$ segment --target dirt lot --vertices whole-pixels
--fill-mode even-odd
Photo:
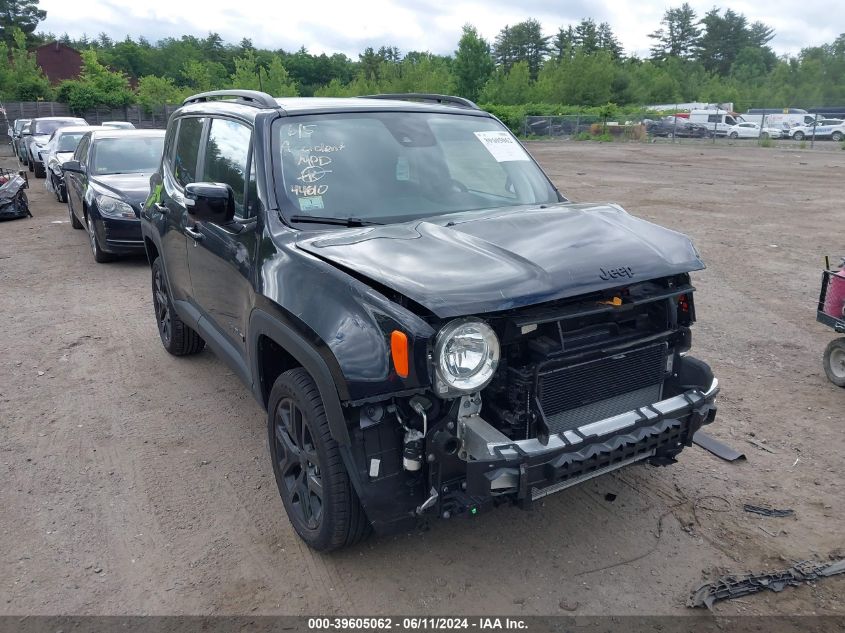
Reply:
[[[793,560],[843,555],[843,410],[845,391],[827,383],[819,359],[833,333],[814,322],[822,255],[845,252],[840,226],[845,152],[657,144],[534,143],[530,148],[565,194],[577,201],[617,201],[634,214],[691,234],[709,266],[696,276],[698,324],[694,335],[695,353],[712,364],[723,386],[719,416],[709,432],[748,454],[747,463],[727,463],[693,447],[672,468],[633,467],[550,497],[531,513],[507,508],[467,521],[442,522],[428,531],[378,539],[330,556],[315,555],[300,543],[285,517],[270,468],[263,411],[232,373],[208,351],[188,360],[171,357],[160,346],[152,314],[147,263],[142,259],[95,265],[84,232],[71,229],[66,209],[34,179],[30,193],[34,218],[0,225],[0,437],[0,614],[202,614],[225,613],[334,614],[653,614],[683,614],[689,590],[721,571],[787,567]],[[808,586],[716,605],[723,614],[844,613],[845,576]],[[743,502],[795,509],[793,518],[766,518],[742,512]]]

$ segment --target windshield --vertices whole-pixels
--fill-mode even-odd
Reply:
[[[73,125],[83,125],[86,123],[79,119],[70,119],[66,120],[35,120],[35,128],[33,133],[37,135],[47,135],[51,134],[56,130],[62,127],[67,127]]]
[[[281,156],[281,174],[277,181],[283,208],[291,214],[338,218],[352,217],[377,222],[396,222],[461,211],[559,202],[560,198],[543,173],[512,135],[496,120],[479,116],[409,112],[389,112],[293,117],[276,122],[275,153]]]
[[[164,135],[153,137],[149,136],[137,137],[104,138],[95,140],[93,150],[93,157],[91,161],[91,173],[98,175],[137,173],[152,173],[157,169],[160,163],[163,150]]]
[[[59,137],[57,146],[55,151],[58,153],[73,152],[86,132],[80,132],[78,133],[64,133]]]
[[[26,125],[30,123],[30,119],[20,119],[15,121],[14,126],[14,133],[20,133]]]

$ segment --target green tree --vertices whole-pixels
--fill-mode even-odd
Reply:
[[[10,48],[16,47],[15,32],[20,31],[27,39],[31,38],[40,21],[46,19],[46,11],[38,8],[39,0],[0,0],[0,39]]]
[[[591,18],[586,19],[582,19],[580,23],[574,28],[575,42],[576,48],[587,54],[596,53],[599,49],[599,36],[597,27],[595,21]]]
[[[541,24],[536,19],[530,19],[513,26],[505,26],[497,36],[493,48],[494,61],[506,72],[514,65],[523,62],[527,65],[531,80],[535,79],[543,62],[550,52],[549,36],[543,36]]]
[[[477,100],[482,89],[489,79],[494,69],[490,46],[478,33],[472,25],[467,24],[463,28],[463,33],[459,41],[455,56],[453,68],[458,94],[472,100]]]
[[[267,68],[260,64],[254,51],[247,50],[243,55],[234,59],[235,70],[230,79],[232,87],[242,89],[262,90],[274,96],[298,96],[298,91],[295,84],[290,78],[279,56],[273,56]]]
[[[299,95],[296,83],[292,80],[279,57],[274,57],[268,66],[264,78],[263,85],[264,91],[275,97],[290,97]]]
[[[18,29],[14,29],[11,34],[13,43],[10,48],[4,41],[0,40],[0,60],[8,60],[7,64],[0,64],[0,99],[20,101],[34,101],[40,99],[52,99],[54,94],[49,82],[37,64],[35,56],[27,51],[25,34]]]
[[[82,71],[79,79],[62,82],[58,89],[58,99],[67,102],[73,110],[78,112],[98,106],[103,106],[114,108],[130,105],[134,100],[135,94],[131,91],[127,77],[122,73],[110,70],[99,61],[97,53],[93,48],[82,52]]]
[[[684,59],[692,59],[697,51],[701,34],[696,12],[692,8],[686,1],[679,7],[671,8],[666,11],[661,21],[661,28],[647,36],[655,41],[651,48],[651,55],[653,60],[662,60],[668,57],[676,57]]]
[[[576,42],[574,29],[571,24],[566,28],[560,27],[554,38],[552,46],[552,52],[555,58],[559,60],[565,58],[571,58],[574,54],[576,46]]]
[[[170,78],[165,78],[154,76],[146,76],[139,79],[137,90],[137,101],[147,112],[151,112],[157,107],[167,104],[176,104],[181,102],[186,96],[184,89],[178,88]]]
[[[613,60],[617,60],[621,58],[623,54],[623,49],[608,22],[603,22],[599,24],[597,31],[598,49],[608,52]]]
[[[545,102],[587,106],[607,103],[613,96],[614,89],[613,85],[617,74],[617,68],[609,52],[601,51],[591,54],[579,49],[572,58],[552,61],[546,63],[539,76],[533,93],[537,100]]]
[[[516,63],[507,71],[501,69],[497,70],[482,90],[480,98],[483,103],[491,103],[507,105],[524,103],[529,100],[532,89],[529,66],[525,60]]]
[[[359,65],[364,78],[367,80],[378,80],[381,64],[385,59],[378,54],[377,54],[372,47],[367,47],[363,53],[359,55]]]
[[[720,14],[720,10],[715,7],[706,13],[701,22],[704,26],[704,31],[699,41],[698,58],[707,70],[714,72],[721,76],[727,76],[740,51],[750,46],[762,47],[772,37],[772,30],[759,23],[750,28],[745,16],[730,9],[725,10],[724,15]]]

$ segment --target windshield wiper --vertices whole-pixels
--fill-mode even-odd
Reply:
[[[356,217],[340,218],[323,216],[297,215],[293,215],[288,219],[292,223],[314,223],[334,225],[349,227],[357,227],[375,225],[383,225],[383,223],[361,219]]]

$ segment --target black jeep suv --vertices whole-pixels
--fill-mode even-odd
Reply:
[[[353,543],[373,529],[383,533],[435,517],[470,516],[501,502],[525,505],[584,480],[632,463],[671,464],[701,425],[713,421],[718,384],[707,364],[688,355],[695,312],[689,272],[705,267],[688,237],[636,218],[613,204],[572,204],[562,196],[522,146],[497,119],[463,99],[438,95],[394,95],[341,99],[275,99],[256,91],[219,91],[189,97],[168,123],[163,159],[140,220],[152,271],[153,304],[162,343],[175,356],[200,352],[206,343],[235,370],[268,412],[270,455],[283,502],[294,528],[310,546],[325,551]]]

